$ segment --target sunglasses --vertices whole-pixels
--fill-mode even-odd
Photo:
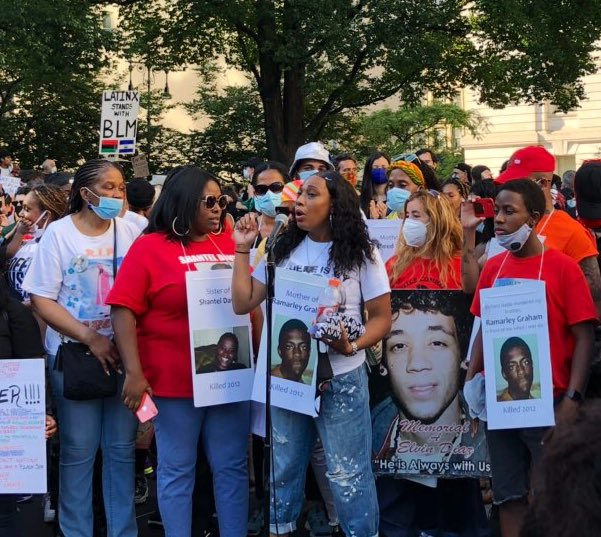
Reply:
[[[23,206],[23,202],[21,201],[15,201],[11,203],[14,208],[17,209],[21,209]]]
[[[277,194],[283,191],[285,184],[280,182],[276,182],[269,185],[255,185],[254,188],[255,194],[261,196],[265,195],[269,191]]]
[[[228,203],[227,195],[223,195],[217,198],[217,196],[209,195],[202,199],[201,198],[201,203],[204,203],[207,209],[212,209],[217,203],[220,209],[225,209]]]
[[[393,157],[391,161],[393,162],[404,161],[414,163],[412,162],[418,161],[420,160],[418,156],[416,154],[412,153],[405,153]]]

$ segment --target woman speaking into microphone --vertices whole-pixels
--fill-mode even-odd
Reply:
[[[391,325],[390,291],[385,268],[379,253],[370,239],[359,206],[359,199],[350,184],[336,172],[324,171],[306,180],[302,185],[294,209],[294,218],[273,247],[276,266],[324,276],[324,286],[328,278],[335,277],[341,280],[346,300],[345,314],[357,323],[362,323],[363,303],[368,315],[363,335],[355,339],[344,330],[339,339],[327,339],[328,353],[334,376],[328,388],[322,394],[320,415],[315,418],[279,408],[272,408],[274,466],[272,478],[277,486],[277,505],[271,505],[270,530],[272,534],[286,535],[294,531],[302,509],[305,472],[318,434],[324,446],[330,482],[342,528],[346,535],[375,536],[378,532],[378,510],[374,479],[371,468],[371,424],[369,411],[367,377],[364,364],[366,348],[375,344],[387,334]],[[253,215],[247,215],[236,224],[234,239],[236,246],[232,291],[234,309],[238,314],[249,313],[266,298],[264,261],[259,264],[251,276],[249,269],[249,251],[258,232],[257,220]]]

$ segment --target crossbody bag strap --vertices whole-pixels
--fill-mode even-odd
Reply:
[[[116,219],[113,219],[114,240],[113,243],[113,282],[116,278],[117,272],[117,228]]]

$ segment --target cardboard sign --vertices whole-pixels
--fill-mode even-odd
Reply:
[[[104,156],[117,155],[133,155],[135,151],[137,132],[137,121],[140,105],[140,94],[136,91],[104,91],[102,98],[102,108],[100,130],[99,154]]]
[[[375,474],[407,478],[419,478],[421,483],[434,487],[438,477],[479,477],[491,474],[483,425],[475,428],[462,395],[463,378],[465,373],[463,361],[468,347],[472,321],[469,309],[469,299],[460,291],[438,290],[403,290],[392,292],[393,321],[390,333],[384,338],[380,364],[372,364],[370,376],[370,402],[372,422],[372,461]]]
[[[4,192],[8,194],[13,198],[21,185],[21,179],[17,177],[7,176],[0,176],[0,185],[2,185]]]
[[[486,406],[489,429],[506,429],[547,426],[554,425],[552,375],[545,284],[542,280],[508,280],[502,285],[480,291],[481,303],[483,348],[485,369]]]
[[[45,403],[45,363],[43,359],[20,359],[18,360],[0,360],[0,494],[45,493],[47,489],[46,478]]]
[[[145,154],[140,154],[132,157],[131,161],[135,178],[145,178],[150,176],[150,172],[148,162]]]

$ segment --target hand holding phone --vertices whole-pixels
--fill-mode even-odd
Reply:
[[[158,409],[151,398],[146,391],[143,396],[137,411],[136,410],[136,415],[141,423],[144,423],[155,417],[158,413]]]
[[[495,215],[494,210],[495,207],[493,198],[480,198],[473,201],[474,211],[476,217],[483,218],[494,218]]]

